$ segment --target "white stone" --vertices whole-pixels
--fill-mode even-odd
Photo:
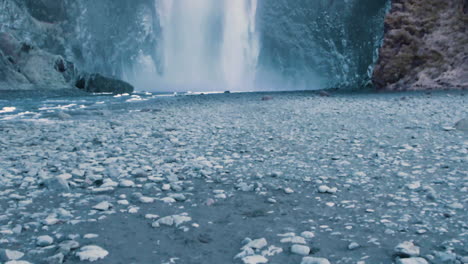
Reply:
[[[290,188],[285,188],[284,191],[286,194],[290,194],[295,193],[293,192],[295,191]]]
[[[397,264],[429,264],[429,263],[426,259],[418,257],[413,257],[415,258],[408,258],[398,259],[396,263]]]
[[[135,183],[133,181],[129,180],[122,180],[121,182],[120,180],[119,186],[125,188],[131,188],[135,186]]]
[[[226,199],[227,198],[226,194],[222,193],[220,194],[215,195],[215,198],[218,199]]]
[[[335,187],[331,188],[325,185],[323,185],[319,187],[318,190],[319,193],[324,193],[335,194],[337,192],[337,188]]]
[[[291,237],[287,237],[280,240],[281,243],[285,243],[302,244],[306,244],[306,240],[302,237],[298,236],[295,236]]]
[[[159,218],[159,215],[153,214],[146,214],[145,217],[147,219],[155,219]]]
[[[351,242],[348,246],[349,251],[350,250],[353,250],[359,248],[360,246],[359,244],[355,242]]]
[[[128,210],[129,213],[131,214],[135,214],[139,212],[140,208],[136,206],[130,206]]]
[[[308,256],[310,253],[310,248],[308,246],[295,244],[291,247],[291,251],[292,253],[304,256]]]
[[[355,172],[353,175],[356,177],[366,177],[367,176],[366,173],[362,172]]]
[[[176,201],[174,198],[170,197],[163,197],[165,198],[161,198],[160,200],[165,203],[175,203]]]
[[[165,217],[164,217],[158,220],[157,223],[161,225],[162,223],[162,225],[171,226],[174,224],[174,218],[171,216],[167,216]]]
[[[395,247],[394,251],[397,256],[406,257],[415,257],[419,256],[420,252],[420,251],[419,247],[416,246],[412,243],[414,242],[406,241],[402,243],[401,243]]]
[[[301,262],[301,264],[331,264],[328,259],[324,258],[312,257],[304,257]]]
[[[260,255],[254,255],[252,256],[248,256],[243,258],[242,260],[244,263],[245,264],[258,264],[267,263],[268,261],[269,260]]]
[[[40,236],[37,238],[36,245],[43,247],[51,245],[53,242],[53,238],[51,236],[45,235],[44,236]]]
[[[101,259],[105,258],[109,253],[107,251],[100,247],[95,245],[89,245],[81,248],[79,252],[75,253],[79,258],[82,261],[88,261],[92,262]]]
[[[116,202],[120,205],[129,205],[129,201],[127,200],[119,200]]]
[[[101,211],[105,211],[109,210],[112,206],[109,202],[105,201],[98,203],[97,205],[93,206],[93,210],[94,209]]]
[[[175,226],[177,227],[186,222],[188,222],[192,220],[192,218],[188,216],[184,215],[173,215],[175,216],[171,216],[173,217]]]
[[[307,239],[311,239],[315,237],[315,234],[313,232],[307,231],[305,231],[301,233],[301,237],[303,237]]]
[[[245,257],[250,256],[255,254],[254,250],[250,248],[247,248],[245,249],[241,252],[237,254],[234,258],[235,259],[240,259],[238,258],[243,259]]]
[[[256,239],[251,241],[243,247],[242,248],[242,249],[249,248],[257,249],[261,249],[266,246],[268,244],[266,239],[264,238],[259,238],[261,239]]]
[[[148,197],[142,196],[144,197],[140,197],[139,200],[141,203],[152,203],[154,202],[154,198]]]
[[[408,189],[413,190],[419,189],[421,186],[421,182],[419,181],[415,181],[417,182],[413,182],[406,185]]]
[[[263,250],[261,255],[264,256],[273,256],[279,254],[283,252],[283,249],[279,247],[277,247],[273,245],[271,246],[270,246],[267,248],[269,249]]]
[[[99,237],[99,235],[95,234],[85,234],[83,237],[86,239],[91,239]]]
[[[3,257],[6,260],[17,260],[21,259],[24,255],[24,253],[23,252],[12,250],[6,249],[0,251],[0,261],[1,261]]]

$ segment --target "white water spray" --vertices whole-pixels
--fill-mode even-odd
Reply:
[[[156,0],[156,6],[162,32],[159,46],[161,58],[161,79],[158,84],[158,88],[174,90],[199,90],[203,91],[212,90],[239,90],[244,91],[252,89],[259,52],[259,41],[255,23],[257,6],[257,0]]]

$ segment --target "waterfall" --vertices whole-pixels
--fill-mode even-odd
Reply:
[[[188,1],[168,0],[156,0],[156,8],[161,29],[161,40],[158,46],[160,57],[160,78],[157,82],[158,89],[169,90],[198,90],[202,91],[213,90],[248,90],[253,84],[259,50],[258,37],[255,25],[257,4],[257,0],[192,0]]]
[[[258,37],[255,25],[257,4],[257,0],[243,0],[239,1],[225,0],[225,11],[224,28],[222,52],[222,62],[224,78],[229,89],[240,89],[243,87],[249,89],[248,86],[253,84],[259,51]]]

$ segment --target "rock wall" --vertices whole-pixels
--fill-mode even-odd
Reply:
[[[393,0],[391,10],[385,20],[385,33],[383,45],[380,51],[380,56],[373,73],[373,81],[378,90],[420,90],[443,89],[468,89],[468,0]]]
[[[0,0],[0,37],[4,39],[0,43],[0,90],[11,90],[44,88],[51,89],[73,88],[77,78],[88,73],[98,73],[115,78],[122,78],[124,70],[130,67],[137,58],[139,53],[143,48],[143,44],[154,47],[154,40],[146,37],[147,32],[141,29],[149,26],[143,24],[136,17],[146,17],[141,15],[144,5],[154,2],[147,0],[138,0],[130,2],[125,0],[102,0],[98,1],[76,0]],[[26,46],[31,47],[26,50],[21,49]]]

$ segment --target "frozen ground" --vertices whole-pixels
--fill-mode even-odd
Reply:
[[[115,103],[83,104],[88,107],[59,107],[39,116],[30,113],[31,118],[15,117],[0,121],[0,256],[0,263],[80,263],[94,260],[98,263],[274,263],[332,263],[467,263],[468,249],[468,180],[466,124],[455,129],[454,124],[467,116],[467,100],[463,92],[384,94],[351,93],[322,97],[315,93],[225,94],[150,98],[146,101],[124,100]],[[17,101],[2,100],[3,106],[14,107]],[[1,108],[4,116],[13,108]],[[49,100],[47,107],[55,107]]]

